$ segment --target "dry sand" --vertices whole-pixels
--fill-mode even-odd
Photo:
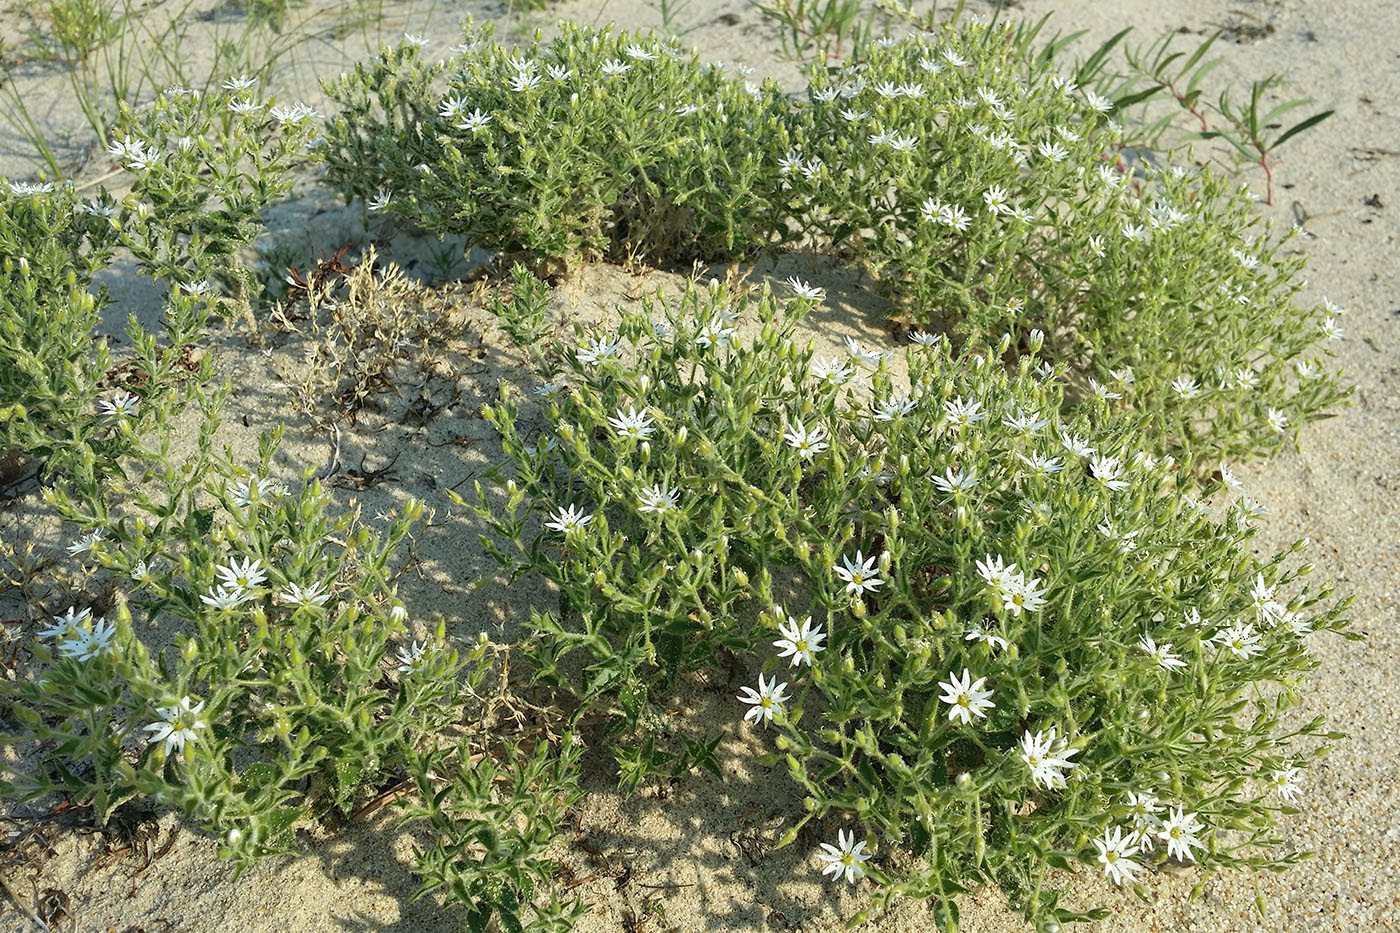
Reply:
[[[1098,928],[1113,931],[1400,930],[1400,889],[1392,856],[1400,837],[1400,779],[1392,746],[1400,727],[1400,686],[1391,675],[1400,645],[1396,584],[1400,579],[1400,297],[1397,233],[1400,228],[1400,5],[1341,0],[1024,1],[1012,13],[1029,18],[1055,11],[1053,26],[1102,38],[1130,23],[1147,39],[1167,30],[1232,29],[1218,77],[1238,80],[1283,71],[1289,96],[1312,95],[1337,116],[1286,147],[1274,205],[1260,210],[1280,223],[1302,222],[1311,259],[1307,299],[1329,298],[1348,309],[1337,360],[1358,387],[1355,406],[1302,432],[1302,450],[1238,470],[1249,489],[1272,512],[1258,545],[1262,552],[1310,535],[1317,572],[1356,598],[1351,615],[1367,639],[1357,644],[1324,635],[1311,642],[1320,666],[1304,689],[1303,716],[1321,712],[1352,736],[1306,774],[1303,812],[1281,826],[1286,851],[1313,850],[1317,858],[1290,872],[1257,880],[1268,915],[1255,911],[1255,887],[1248,876],[1218,876],[1195,904],[1186,899],[1198,875],[1191,869],[1158,872],[1149,879],[1153,905],[1109,888],[1092,872],[1068,880],[1071,904],[1106,904],[1115,914]],[[554,854],[582,882],[575,890],[594,906],[578,930],[837,930],[866,894],[823,882],[806,846],[769,850],[799,802],[784,777],[751,764],[766,737],[736,727],[722,747],[725,779],[703,776],[624,800],[596,773],[578,825],[598,861],[567,835]],[[145,870],[143,856],[106,855],[102,836],[55,832],[50,852],[0,868],[9,893],[27,906],[47,890],[64,892],[68,916],[56,928],[86,931],[449,931],[460,924],[428,900],[409,903],[417,884],[409,869],[413,840],[385,811],[343,832],[303,831],[304,855],[269,861],[235,881],[209,840],[165,814],[136,847],[165,851]],[[533,592],[467,591],[463,585],[491,568],[475,547],[474,521],[450,508],[441,490],[469,477],[492,458],[491,432],[475,412],[502,378],[523,380],[522,360],[482,316],[452,352],[461,376],[430,383],[452,405],[425,429],[398,424],[406,402],[389,399],[346,432],[347,463],[380,466],[398,453],[396,481],[365,490],[336,488],[339,501],[361,500],[367,516],[416,495],[438,509],[416,540],[420,573],[404,582],[404,597],[419,618],[443,615],[455,637],[508,637]],[[328,437],[304,416],[287,418],[286,381],[295,381],[303,343],[288,336],[260,348],[245,330],[214,336],[214,353],[235,389],[226,438],[250,462],[257,433],[288,419],[278,468],[288,480],[329,455]],[[675,25],[706,60],[743,61],[792,85],[796,69],[775,59],[776,36],[742,0],[693,1]],[[889,341],[875,300],[859,275],[795,256],[781,263],[775,274],[799,273],[830,290],[830,310],[813,320],[814,336],[833,347],[848,333],[875,346]],[[607,321],[615,304],[682,280],[674,275],[599,267],[580,271],[555,297],[557,320]],[[273,235],[292,248],[334,249],[361,217],[308,186],[304,197],[272,215]],[[499,21],[498,37],[523,34],[496,4],[388,4],[390,37],[408,28],[448,47],[463,11]],[[0,510],[0,539],[60,551],[67,539],[32,494]],[[338,72],[358,40],[320,46],[278,79],[282,100],[318,101],[311,74]],[[23,89],[54,133],[82,134],[60,75],[34,72]],[[659,14],[647,3],[576,0],[556,9],[581,22],[658,25]],[[1017,931],[1026,927],[993,891],[961,902],[965,931]],[[735,718],[727,691],[712,688],[676,699],[687,715]],[[908,902],[877,918],[870,928],[892,931],[931,929],[927,907]],[[138,283],[119,271],[111,277],[120,312],[150,310]],[[400,236],[391,241],[389,257],[424,269],[427,249]],[[0,930],[38,928],[9,898],[0,898]],[[23,165],[0,155],[0,173],[22,178]],[[25,615],[12,593],[0,606],[6,619]],[[82,179],[107,171],[99,151],[84,168]],[[522,20],[546,24],[554,14]]]

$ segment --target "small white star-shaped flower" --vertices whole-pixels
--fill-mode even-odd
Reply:
[[[982,720],[986,718],[986,710],[994,708],[995,704],[989,699],[994,691],[981,689],[986,682],[986,677],[978,678],[975,682],[971,680],[970,671],[965,667],[960,678],[950,672],[947,681],[937,684],[943,692],[939,699],[950,706],[948,717],[950,721],[957,720],[970,725],[973,715]]]

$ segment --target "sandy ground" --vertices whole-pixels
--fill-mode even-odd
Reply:
[[[1306,774],[1303,812],[1280,827],[1288,850],[1314,850],[1316,858],[1285,875],[1257,879],[1267,915],[1255,909],[1256,887],[1248,876],[1218,876],[1189,904],[1195,870],[1161,871],[1149,879],[1155,902],[1146,906],[1087,872],[1068,880],[1073,905],[1105,904],[1115,911],[1104,931],[1400,930],[1400,888],[1392,855],[1400,841],[1400,775],[1391,746],[1400,727],[1400,684],[1391,676],[1400,642],[1396,587],[1400,572],[1400,266],[1396,232],[1400,232],[1400,5],[1337,0],[1023,1],[1012,14],[1032,18],[1054,10],[1054,26],[1102,38],[1130,23],[1146,38],[1174,28],[1197,34],[1227,28],[1221,79],[1287,72],[1289,96],[1314,96],[1337,116],[1286,147],[1274,205],[1260,210],[1282,223],[1302,222],[1310,259],[1308,299],[1327,297],[1347,309],[1337,361],[1358,387],[1354,407],[1303,432],[1302,451],[1238,469],[1251,493],[1271,510],[1260,551],[1310,535],[1317,572],[1356,598],[1352,614],[1363,643],[1318,636],[1312,646],[1321,665],[1304,689],[1302,716],[1322,712],[1352,736]],[[578,930],[837,930],[866,894],[823,882],[809,846],[769,850],[799,803],[784,777],[751,764],[765,738],[736,727],[722,747],[725,778],[701,775],[669,789],[623,799],[595,772],[576,832],[607,858],[595,859],[568,833],[553,854],[582,883],[574,890],[594,906]],[[55,831],[50,852],[0,867],[10,898],[0,898],[0,930],[39,928],[17,905],[57,891],[67,898],[67,916],[56,928],[86,931],[448,931],[459,923],[428,900],[412,902],[411,838],[384,812],[335,835],[307,828],[304,855],[270,861],[236,880],[209,840],[166,815],[146,831],[157,859],[107,854],[102,836]],[[417,495],[437,508],[416,541],[420,572],[404,582],[404,599],[422,619],[444,616],[454,637],[510,637],[532,590],[466,592],[464,584],[491,569],[484,555],[459,543],[476,539],[474,521],[450,508],[442,489],[468,479],[493,457],[492,434],[476,412],[502,378],[523,380],[522,359],[484,315],[474,315],[451,351],[459,375],[428,387],[452,404],[426,428],[401,424],[405,402],[387,399],[346,432],[344,459],[373,468],[397,454],[397,480],[366,490],[335,488],[339,501],[361,500],[367,516]],[[212,338],[220,369],[236,387],[225,438],[251,460],[257,433],[285,420],[289,428],[277,465],[289,479],[329,456],[329,439],[313,418],[287,415],[286,384],[297,378],[304,341],[235,328]],[[742,0],[692,1],[670,27],[708,59],[744,62],[791,84],[796,71],[773,56],[777,37]],[[848,334],[874,345],[888,343],[877,300],[859,275],[791,257],[766,275],[799,274],[829,289],[829,310],[812,320],[813,336],[834,348]],[[580,271],[555,296],[555,320],[607,321],[615,305],[648,290],[679,288],[679,276],[599,267]],[[307,186],[302,198],[273,213],[270,237],[292,250],[334,249],[363,216]],[[554,15],[508,19],[498,4],[440,2],[385,5],[388,36],[411,30],[450,47],[462,12],[494,18],[507,39]],[[23,89],[54,135],[70,137],[69,158],[82,155],[82,126],[58,72],[35,67]],[[365,40],[320,43],[277,78],[282,99],[318,102],[312,75],[338,72]],[[67,539],[32,494],[0,510],[0,539],[60,551]],[[575,0],[558,11],[582,22],[660,25],[657,9],[636,0]],[[1026,927],[994,891],[963,898],[962,918],[967,931],[1016,931]],[[714,688],[676,698],[686,715],[734,718],[727,691]],[[111,277],[118,318],[151,308],[139,281],[117,269]],[[872,930],[929,930],[927,907],[909,902],[876,919]],[[428,248],[401,237],[390,238],[389,257],[422,271]],[[108,171],[100,151],[82,166],[80,181]],[[24,176],[25,168],[13,155],[0,154],[0,175]],[[11,593],[1,607],[8,619],[24,614]],[[0,27],[13,27],[15,10],[0,10]]]

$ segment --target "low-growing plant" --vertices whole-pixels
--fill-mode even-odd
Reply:
[[[362,790],[406,767],[410,750],[449,720],[460,662],[441,628],[426,641],[410,641],[407,611],[395,596],[393,556],[423,509],[412,500],[381,537],[359,520],[357,509],[332,518],[322,485],[306,476],[296,491],[268,477],[277,437],[266,438],[252,474],[213,452],[221,395],[202,397],[206,412],[196,452],[178,465],[171,456],[168,433],[132,453],[140,475],[109,512],[55,490],[47,496],[60,515],[87,531],[68,550],[80,560],[107,569],[119,580],[114,610],[103,619],[86,607],[49,607],[53,621],[32,643],[30,677],[5,684],[6,705],[21,729],[2,738],[25,754],[18,765],[7,765],[2,788],[14,800],[56,793],[92,807],[100,825],[118,805],[138,795],[165,803],[225,839],[223,853],[242,866],[251,858],[287,848],[283,834],[298,818],[334,808],[348,814]],[[163,638],[152,633],[157,625],[174,633]]]
[[[497,319],[502,327],[516,344],[525,348],[534,348],[547,334],[545,319],[550,299],[550,291],[547,284],[537,278],[523,265],[518,263],[512,266],[508,300],[503,300],[499,293],[490,298],[488,309]]]
[[[780,146],[786,129],[773,117],[777,86],[744,88],[666,42],[625,33],[597,32],[566,24],[559,38],[508,50],[490,41],[490,26],[478,28],[467,23],[467,41],[451,62],[427,63],[412,42],[386,49],[368,65],[324,88],[344,108],[327,129],[326,181],[348,198],[364,197],[370,209],[405,216],[433,233],[458,235],[550,274],[574,259],[640,255],[657,262],[726,256],[749,249],[777,225],[768,198],[775,189],[775,163],[752,143],[760,137]],[[437,91],[437,76],[447,76],[446,90]]]
[[[546,271],[579,257],[640,251],[655,259],[730,256],[799,240],[871,269],[894,303],[900,327],[953,328],[976,350],[1007,331],[1043,330],[1049,359],[1073,368],[1072,403],[1097,394],[1135,413],[1159,454],[1205,463],[1278,450],[1307,421],[1325,416],[1349,394],[1323,367],[1327,340],[1339,336],[1335,309],[1300,306],[1303,256],[1252,213],[1246,192],[1210,171],[1121,152],[1122,130],[1111,115],[1144,99],[1130,87],[1111,100],[1053,71],[1055,55],[1034,52],[1037,30],[965,22],[871,45],[856,64],[813,68],[804,102],[701,72],[666,46],[573,29],[550,46],[507,52],[474,33],[442,94],[413,46],[402,46],[329,90],[345,108],[329,133],[327,178],[340,190],[433,229],[454,232]]]
[[[247,74],[266,82],[286,57],[323,38],[328,29],[358,28],[381,23],[383,10],[371,11],[364,2],[310,11],[298,18],[291,11],[306,5],[298,0],[262,0],[201,11],[189,0],[158,10],[130,0],[42,0],[29,11],[34,18],[28,41],[15,47],[0,65],[0,117],[30,149],[19,154],[32,158],[54,176],[63,175],[64,167],[25,93],[34,63],[53,62],[63,66],[71,96],[93,134],[93,142],[105,143],[122,121],[122,112],[147,106],[167,87],[187,87],[200,93],[216,93],[227,75]]]
[[[1298,678],[1315,665],[1304,643],[1307,632],[1348,632],[1330,585],[1310,586],[1292,555],[1252,556],[1257,506],[1211,485],[1209,506],[1175,465],[1144,450],[1140,434],[1099,399],[1061,418],[1066,367],[1034,364],[1045,336],[1028,333],[1025,354],[1008,368],[1009,335],[984,354],[952,355],[946,342],[923,334],[898,358],[850,343],[849,358],[818,359],[794,341],[796,323],[822,294],[794,280],[795,299],[736,300],[720,287],[626,313],[617,333],[587,334],[565,354],[561,376],[540,388],[536,426],[509,393],[488,411],[508,454],[505,508],[479,504],[494,533],[483,541],[513,575],[538,572],[560,588],[560,613],[536,613],[530,657],[539,681],[559,688],[578,718],[600,712],[642,737],[651,705],[684,673],[753,660],[761,674],[735,701],[735,716],[777,729],[771,763],[783,762],[807,798],[781,846],[814,820],[830,840],[816,853],[827,874],[877,881],[876,906],[900,895],[933,899],[941,928],[956,928],[955,895],[985,883],[1000,885],[1042,930],[1104,914],[1061,908],[1046,871],[1080,864],[1146,894],[1139,875],[1167,862],[1196,863],[1206,877],[1223,868],[1282,870],[1305,856],[1270,854],[1303,768],[1331,737],[1320,717],[1301,723],[1283,714],[1298,702]]]
[[[484,932],[495,914],[502,929],[537,933],[566,933],[588,908],[578,897],[567,901],[551,890],[546,901],[543,890],[551,884],[556,867],[544,856],[568,810],[584,795],[579,786],[579,760],[584,746],[569,733],[554,743],[538,740],[530,750],[519,742],[507,741],[496,753],[476,752],[470,739],[455,747],[411,756],[408,768],[418,792],[418,801],[409,803],[403,821],[424,821],[439,839],[431,850],[420,853],[414,870],[424,879],[416,897],[444,888],[445,901],[464,908],[466,930]]]
[[[1320,365],[1327,339],[1338,334],[1333,309],[1299,306],[1304,257],[1251,214],[1249,199],[1224,177],[1180,165],[1160,168],[1127,162],[1113,150],[1121,128],[1108,117],[1116,104],[1051,73],[1028,84],[1011,30],[969,25],[959,32],[872,49],[861,69],[813,74],[807,125],[784,160],[785,185],[800,224],[877,269],[905,327],[953,327],[979,348],[1008,330],[1043,329],[1048,358],[1074,368],[1078,395],[1102,395],[1137,413],[1147,430],[1166,441],[1157,452],[1205,461],[1275,451],[1307,421],[1324,416],[1348,394]],[[846,171],[811,170],[841,164]]]
[[[257,293],[256,279],[236,256],[262,229],[259,212],[290,189],[290,171],[310,137],[309,110],[272,107],[239,89],[204,95],[182,92],[162,96],[143,114],[126,113],[122,134],[110,150],[130,174],[131,192],[119,201],[102,188],[95,197],[81,198],[71,184],[8,182],[0,192],[0,244],[5,254],[0,312],[0,449],[17,449],[44,465],[48,473],[92,486],[120,459],[128,434],[116,429],[127,418],[149,425],[143,409],[197,366],[190,354],[218,300],[216,282],[226,286],[234,310],[245,308]],[[129,251],[139,271],[167,290],[161,339],[130,317],[127,332],[132,354],[110,373],[107,343],[94,335],[108,294],[91,283],[119,248]]]

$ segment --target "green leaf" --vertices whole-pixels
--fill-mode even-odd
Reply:
[[[1309,117],[1290,128],[1272,141],[1270,148],[1276,148],[1295,135],[1320,123],[1334,114],[1335,110],[1327,110]]]

